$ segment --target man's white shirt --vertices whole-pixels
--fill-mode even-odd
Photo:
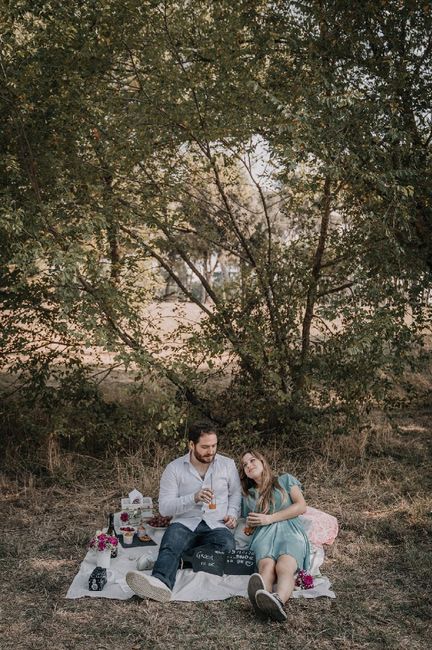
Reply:
[[[192,464],[190,460],[190,452],[185,455],[169,463],[162,475],[160,483],[159,500],[159,511],[162,516],[172,516],[172,522],[181,523],[193,531],[203,519],[211,529],[225,526],[223,519],[227,516],[239,517],[241,502],[241,490],[240,481],[237,469],[233,460],[217,453],[207,470],[205,477],[201,477],[198,471]],[[212,487],[216,500],[216,509],[212,510],[205,503],[195,503],[194,497],[196,493],[204,487]]]

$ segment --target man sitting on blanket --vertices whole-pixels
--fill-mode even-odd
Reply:
[[[159,497],[159,510],[161,515],[173,518],[162,539],[157,560],[150,577],[138,571],[129,571],[126,576],[126,582],[135,594],[143,598],[148,598],[161,602],[166,602],[170,600],[180,560],[183,552],[202,545],[208,545],[225,553],[236,548],[233,533],[240,512],[241,494],[240,482],[235,463],[232,459],[216,453],[217,445],[217,435],[213,427],[207,423],[201,423],[191,427],[189,434],[189,452],[184,456],[176,459],[167,466],[161,477]]]

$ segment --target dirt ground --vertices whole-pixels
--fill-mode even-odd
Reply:
[[[430,575],[432,567],[431,528],[431,411],[395,415],[391,421],[379,417],[367,440],[354,440],[348,436],[323,442],[321,449],[268,449],[276,471],[288,470],[303,481],[308,504],[337,516],[341,531],[334,545],[328,548],[323,572],[330,577],[337,599],[292,600],[287,604],[288,622],[281,624],[256,619],[247,599],[235,598],[220,602],[159,604],[134,597],[127,601],[92,599],[65,600],[66,592],[84,556],[88,539],[104,522],[106,512],[119,507],[119,501],[134,485],[156,499],[160,472],[173,453],[164,449],[149,468],[142,464],[140,455],[114,458],[105,462],[60,452],[51,474],[37,481],[31,474],[15,476],[12,471],[0,475],[0,514],[3,532],[0,543],[1,586],[0,647],[4,649],[107,649],[138,650],[170,648],[243,650],[275,648],[294,649],[424,649],[432,634]]]

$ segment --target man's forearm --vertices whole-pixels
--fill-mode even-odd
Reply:
[[[159,511],[162,516],[170,516],[170,517],[182,514],[195,506],[195,495],[193,492],[192,494],[179,497],[168,495],[159,495]]]

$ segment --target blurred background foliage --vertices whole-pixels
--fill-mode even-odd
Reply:
[[[7,446],[29,454],[50,436],[69,448],[96,454],[146,445],[150,456],[159,442],[181,446],[188,421],[203,414],[213,419],[232,443],[283,435],[287,439],[361,427],[371,408],[390,408],[412,399],[412,372],[430,373],[430,330],[432,249],[431,184],[431,9],[423,1],[343,3],[337,0],[296,2],[182,0],[176,3],[135,0],[72,3],[16,0],[1,9],[0,255],[2,435]],[[114,370],[130,380],[128,390],[109,395],[103,387],[116,376]],[[166,332],[158,315],[165,304],[178,315],[177,326]]]

